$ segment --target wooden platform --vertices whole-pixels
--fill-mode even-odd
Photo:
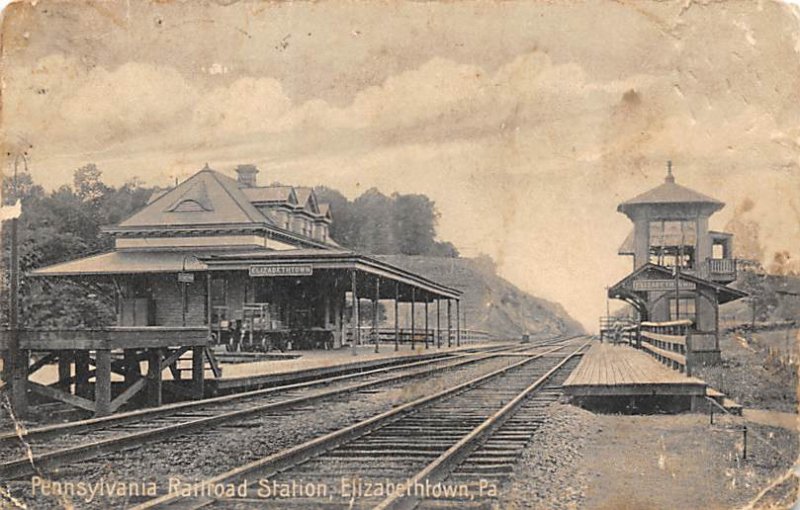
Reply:
[[[684,375],[678,371],[666,367],[644,352],[627,345],[602,343],[598,343],[592,345],[579,364],[566,380],[563,386],[566,394],[572,396],[692,396],[704,397],[706,393],[706,383],[702,380]]]

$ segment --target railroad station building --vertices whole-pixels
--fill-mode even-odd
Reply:
[[[633,229],[619,249],[619,255],[632,258],[633,272],[609,288],[608,298],[624,300],[636,310],[639,323],[651,326],[682,327],[681,333],[691,333],[694,353],[697,361],[712,362],[719,360],[719,305],[747,296],[743,292],[727,285],[736,280],[736,263],[733,257],[733,234],[709,230],[709,217],[724,207],[722,202],[676,183],[670,164],[664,183],[619,205],[617,210],[633,221]]]
[[[312,188],[258,185],[258,169],[252,165],[239,165],[236,180],[206,167],[171,189],[153,195],[146,206],[117,225],[104,228],[115,239],[112,251],[37,269],[30,275],[35,277],[92,279],[109,285],[116,294],[116,325],[102,330],[19,331],[21,371],[11,377],[17,400],[29,391],[101,414],[112,413],[140,391],[146,393],[149,404],[160,405],[163,389],[193,397],[203,396],[204,368],[208,362],[215,377],[221,373],[209,346],[222,343],[230,350],[337,348],[372,341],[379,348],[377,313],[363,335],[360,318],[361,300],[394,302],[394,331],[387,340],[396,348],[402,340],[428,345],[459,344],[461,330],[457,319],[461,293],[422,276],[337,245],[329,235],[334,218],[328,205],[319,202]],[[27,380],[30,374],[49,361],[59,363],[60,382],[46,387]],[[411,306],[411,331],[401,331],[398,325],[399,303]],[[183,379],[176,361],[188,351],[192,352],[191,377]],[[414,324],[414,306],[425,306],[424,324]],[[112,392],[110,373],[125,377],[120,389]],[[161,370],[171,369],[172,381],[161,381]],[[30,352],[39,351],[38,361],[30,366]],[[148,361],[149,373],[141,374],[140,361]],[[0,340],[0,348],[8,349],[8,332]],[[95,381],[93,400],[88,381],[93,377]],[[429,305],[434,305],[435,313],[429,322]]]

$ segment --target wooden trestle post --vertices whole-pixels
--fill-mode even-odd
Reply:
[[[71,351],[67,350],[60,350],[58,353],[58,381],[57,386],[61,391],[70,392],[71,380]]]
[[[125,388],[137,381],[141,376],[139,365],[139,360],[137,352],[135,349],[124,349],[124,372]]]
[[[147,401],[148,405],[156,407],[162,405],[162,369],[161,365],[163,356],[162,349],[158,348],[152,348],[147,350],[148,365],[147,380]]]
[[[97,349],[95,362],[96,366],[95,377],[95,416],[105,416],[111,413],[111,357],[109,349]]]
[[[205,347],[201,346],[194,346],[192,349],[192,384],[195,396],[199,399],[203,398],[204,394],[204,366],[205,368],[204,353]]]
[[[85,350],[76,350],[74,355],[75,369],[75,395],[86,399],[90,399],[90,393],[91,389],[89,381],[90,377],[90,360],[89,351]]]

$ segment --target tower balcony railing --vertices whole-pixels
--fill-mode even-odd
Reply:
[[[736,279],[737,272],[736,261],[735,259],[727,258],[716,259],[715,257],[707,259],[708,274],[712,280],[727,281],[732,281]]]

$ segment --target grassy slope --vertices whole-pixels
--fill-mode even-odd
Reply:
[[[732,333],[721,334],[720,340],[723,362],[720,366],[700,367],[696,375],[730,396],[739,403],[747,407],[789,412],[797,412],[798,365],[800,333],[796,328],[772,331]]]
[[[380,259],[420,274],[445,285],[456,288],[464,292],[461,304],[467,315],[467,324],[469,328],[489,331],[496,337],[518,337],[524,333],[539,336],[553,336],[559,334],[576,334],[584,332],[582,326],[568,315],[561,305],[538,298],[524,292],[496,274],[493,267],[473,259],[405,256],[379,256]]]

